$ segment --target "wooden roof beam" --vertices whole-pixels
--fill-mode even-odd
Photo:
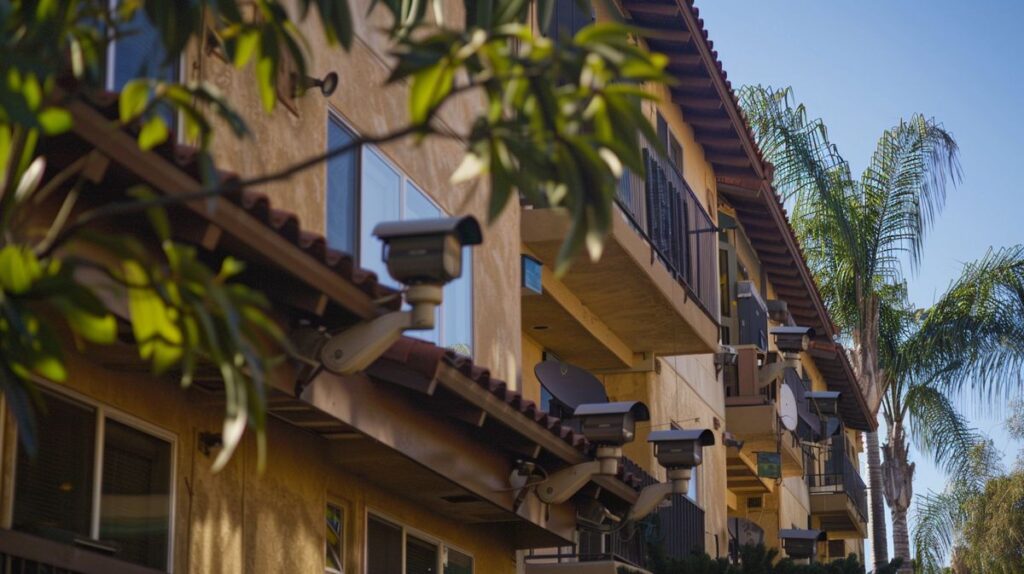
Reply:
[[[668,16],[675,16],[679,14],[679,7],[674,3],[664,4],[646,1],[628,1],[624,3],[625,7],[629,12],[634,13],[648,14]]]

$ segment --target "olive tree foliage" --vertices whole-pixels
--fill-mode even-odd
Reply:
[[[240,70],[249,68],[268,114],[276,108],[279,70],[287,58],[299,78],[305,75],[309,52],[299,24],[312,18],[334,49],[347,50],[353,41],[353,11],[345,0],[249,0],[121,0],[112,7],[110,0],[0,0],[0,297],[0,388],[18,423],[22,444],[31,451],[36,447],[34,416],[39,379],[61,382],[69,378],[61,332],[67,327],[74,345],[114,344],[119,327],[105,290],[129,301],[131,342],[156,373],[176,376],[187,387],[198,365],[218,368],[225,387],[224,446],[213,467],[225,465],[247,428],[255,429],[260,462],[264,457],[264,380],[275,361],[290,352],[286,338],[270,318],[267,298],[237,280],[244,263],[228,257],[219,269],[207,268],[193,247],[173,240],[173,223],[162,211],[163,204],[212,196],[289,176],[359,146],[410,137],[420,142],[434,138],[454,139],[465,145],[465,156],[452,181],[484,180],[490,184],[489,218],[494,219],[518,193],[534,204],[566,208],[573,221],[556,266],[561,273],[579,252],[598,258],[610,223],[616,183],[625,168],[643,173],[638,134],[657,140],[640,108],[645,83],[667,83],[665,56],[649,53],[637,39],[638,31],[617,23],[595,23],[558,42],[531,32],[530,15],[536,13],[543,27],[551,18],[554,0],[465,0],[463,22],[447,18],[440,0],[377,0],[369,10],[387,13],[386,33],[394,58],[389,81],[408,84],[408,123],[391,133],[365,134],[354,142],[276,171],[221,183],[209,153],[213,137],[249,137],[249,129],[227,99],[209,84],[138,77],[120,90],[118,123],[137,131],[139,147],[149,150],[170,138],[169,111],[182,118],[185,136],[198,147],[204,181],[201,192],[173,200],[139,187],[122,203],[89,209],[75,208],[85,185],[84,158],[55,174],[38,144],[75,128],[69,102],[91,102],[103,88],[105,56],[112,41],[131,33],[130,24],[141,12],[159,32],[169,63],[178,61],[187,47],[215,38],[224,54]],[[97,220],[131,212],[146,213],[160,242],[157,250],[133,236],[111,236],[94,231]],[[467,134],[439,129],[433,118],[457,95],[474,91],[484,104]],[[86,270],[106,277],[103,289],[81,279]],[[41,204],[60,204],[55,215],[40,215]]]

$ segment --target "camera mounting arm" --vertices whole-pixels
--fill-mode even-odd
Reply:
[[[320,359],[325,369],[332,373],[344,375],[351,374],[364,370],[396,342],[405,330],[428,330],[434,327],[437,306],[442,302],[443,287],[439,285],[416,285],[408,288],[405,299],[411,306],[411,310],[395,311],[361,323],[329,337],[324,343],[320,351]]]

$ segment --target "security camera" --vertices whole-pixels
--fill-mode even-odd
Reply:
[[[593,403],[579,405],[574,411],[573,418],[580,420],[582,433],[590,441],[599,445],[620,446],[633,440],[635,432],[635,422],[650,420],[649,411],[644,403],[637,401],[623,401],[625,402]]]
[[[627,520],[633,521],[638,520],[648,515],[670,494],[682,494],[687,492],[693,468],[701,464],[703,447],[713,445],[715,441],[714,433],[709,429],[672,429],[649,433],[648,442],[653,443],[655,457],[661,465],[667,469],[667,482],[654,484],[644,488],[627,515]]]
[[[330,336],[321,346],[318,359],[326,370],[336,374],[352,374],[365,369],[399,339],[405,330],[429,330],[435,326],[436,309],[442,302],[444,285],[462,275],[462,247],[480,244],[483,238],[480,227],[474,216],[456,217],[380,223],[372,232],[384,242],[383,259],[391,276],[407,286],[404,299],[411,309],[391,312],[353,326]]]
[[[784,353],[800,353],[806,351],[809,345],[810,339],[814,337],[814,329],[809,327],[792,326],[790,327],[779,327],[772,330],[771,333],[775,338],[776,345],[779,350]]]
[[[581,429],[587,439],[596,444],[595,460],[582,463],[561,470],[553,474],[537,488],[537,495],[540,500],[549,504],[559,504],[566,501],[576,493],[595,476],[614,476],[618,471],[618,465],[622,455],[622,446],[635,438],[635,422],[650,420],[648,407],[640,401],[626,401],[609,403],[590,403],[577,406],[573,416],[580,421]]]
[[[812,402],[811,403],[819,413],[824,416],[835,416],[838,412],[838,404],[841,394],[839,391],[810,391],[804,393],[804,397]]]
[[[780,529],[779,535],[786,553],[792,558],[801,559],[813,557],[816,553],[817,545],[817,541],[825,539],[826,533],[820,530],[802,529]]]
[[[719,351],[714,354],[714,363],[717,368],[720,368],[724,366],[737,364],[738,358],[738,352],[734,347],[727,345],[720,345]]]
[[[389,273],[394,279],[408,286],[423,284],[443,285],[461,276],[462,266],[462,246],[481,244],[482,236],[480,227],[474,216],[387,222],[376,225],[372,233],[384,243],[383,258]]]

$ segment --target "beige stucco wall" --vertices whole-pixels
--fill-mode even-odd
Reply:
[[[360,135],[377,136],[408,125],[407,83],[385,84],[390,71],[387,39],[379,31],[385,9],[379,7],[370,19],[355,18],[355,36],[350,53],[328,45],[315,18],[301,25],[309,41],[311,59],[308,73],[317,78],[332,70],[340,75],[339,89],[328,99],[313,89],[295,100],[295,113],[281,105],[270,115],[261,106],[251,67],[240,72],[215,55],[199,58],[194,53],[186,69],[193,79],[211,82],[227,95],[246,120],[253,134],[242,141],[224,133],[214,143],[213,149],[218,167],[251,177],[290,165],[325,151],[328,115],[332,110]],[[485,242],[473,250],[474,295],[474,359],[490,368],[495,375],[516,385],[520,360],[519,262],[518,211],[513,200],[500,218],[485,228]],[[449,180],[462,158],[463,146],[449,139],[430,138],[419,144],[408,138],[380,146],[381,152],[450,215],[472,214],[485,224],[488,189],[486,182],[452,185]],[[306,229],[324,234],[326,166],[322,164],[282,181],[259,188],[269,195],[276,208],[295,212]],[[442,110],[438,120],[456,133],[468,133],[468,125],[481,109],[481,101],[472,97],[459,97]],[[462,2],[445,1],[446,16],[457,23],[462,20]],[[351,3],[353,14],[365,15],[370,0],[357,0]]]
[[[218,398],[198,390],[183,391],[174,382],[157,380],[143,374],[104,369],[73,356],[67,364],[73,376],[67,388],[101,404],[173,434],[176,441],[175,505],[173,562],[175,572],[323,572],[324,506],[329,499],[346,507],[346,571],[363,572],[365,519],[370,510],[473,555],[478,573],[514,573],[516,560],[510,536],[496,528],[461,524],[425,510],[394,492],[385,491],[329,463],[327,440],[272,418],[267,425],[268,453],[266,469],[261,475],[256,468],[255,442],[250,435],[223,472],[210,473],[212,460],[199,452],[195,438],[200,431],[219,432],[223,409]],[[8,420],[3,443],[0,509],[4,527],[10,527],[13,465],[16,440],[13,424]]]

